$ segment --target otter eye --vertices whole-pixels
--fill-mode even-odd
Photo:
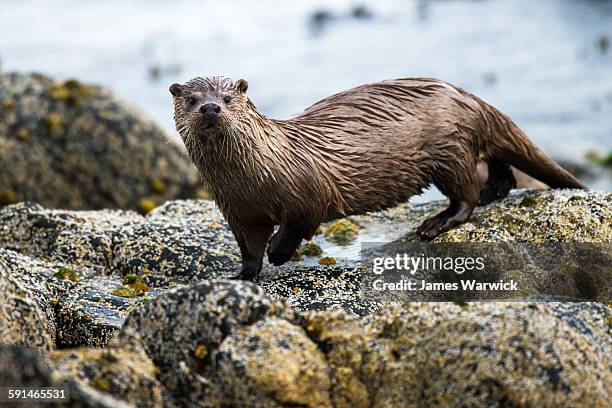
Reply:
[[[224,102],[227,104],[231,102],[232,99],[231,96],[227,95],[224,98]]]
[[[192,97],[188,97],[190,98],[187,98],[187,103],[192,106],[195,105],[196,101],[196,98]]]

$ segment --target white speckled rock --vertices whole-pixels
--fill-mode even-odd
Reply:
[[[69,398],[69,406],[77,408],[129,408],[134,406],[112,397],[108,394],[99,391],[79,381],[63,378],[54,371],[50,362],[34,350],[23,346],[9,346],[0,344],[0,386],[16,389],[20,389],[28,387],[41,387],[64,390]],[[42,408],[52,406],[66,406],[66,403],[56,404],[41,402],[29,401],[19,405],[13,404],[5,406]]]
[[[525,303],[472,303],[461,306],[450,303],[416,303],[380,309],[368,323],[341,313],[320,312],[309,315],[303,322],[303,326],[324,352],[328,363],[333,369],[332,397],[335,406],[353,407],[448,406],[530,406],[553,407],[561,406],[604,407],[612,394],[612,371],[608,363],[612,344],[609,334],[610,308],[592,303]],[[574,315],[573,321],[566,320],[568,311]]]
[[[195,169],[188,161],[177,144],[172,143],[160,127],[141,115],[108,91],[73,80],[57,82],[45,76],[34,74],[0,73],[0,206],[26,200],[34,201],[51,207],[80,209],[93,208],[137,208],[159,204],[169,199],[194,197],[199,188],[199,181]]]
[[[316,408],[331,407],[330,394],[331,383],[330,370],[321,351],[307,336],[303,329],[281,319],[269,318],[260,321],[229,336],[221,343],[211,357],[213,365],[212,370],[219,379],[224,396],[223,404],[238,407],[304,406]]]
[[[42,351],[49,351],[56,348],[56,326],[50,292],[46,282],[38,274],[46,272],[45,267],[34,260],[25,258],[16,253],[0,248],[0,343],[24,345],[37,348]]]
[[[491,405],[504,403],[515,406],[604,406],[611,396],[612,372],[608,364],[612,351],[610,331],[611,311],[605,304],[563,302],[539,292],[552,277],[541,274],[522,274],[521,279],[531,284],[538,301],[486,303],[411,303],[387,307],[362,297],[359,288],[365,267],[350,261],[327,267],[295,262],[279,268],[266,267],[259,285],[216,279],[233,275],[239,266],[236,244],[218,210],[208,201],[172,201],[145,216],[125,211],[78,211],[50,210],[34,204],[18,204],[0,209],[0,289],[6,296],[0,299],[0,312],[11,317],[3,322],[11,333],[0,341],[31,345],[46,353],[58,346],[106,346],[103,350],[86,349],[51,352],[51,366],[58,377],[74,383],[78,394],[108,392],[141,406],[176,405],[205,406],[329,406],[347,407]],[[478,210],[470,222],[440,237],[439,241],[590,242],[609,244],[612,239],[610,193],[569,191],[522,192]],[[355,219],[363,226],[377,220],[390,225],[403,224],[410,231],[424,218],[444,206],[444,202],[407,206]],[[610,301],[610,271],[585,271],[589,284],[561,275],[553,287]],[[131,284],[127,277],[147,286],[145,294],[123,297],[115,289]],[[394,245],[414,239],[410,232]],[[32,308],[14,300],[24,296]],[[605,260],[609,253],[593,254]]]

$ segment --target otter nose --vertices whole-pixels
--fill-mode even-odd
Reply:
[[[213,117],[218,116],[221,111],[221,106],[215,103],[206,103],[200,107],[200,112],[205,114],[208,116]]]

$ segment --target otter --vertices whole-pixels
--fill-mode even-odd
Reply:
[[[553,161],[528,138],[510,118],[472,94],[441,80],[425,78],[412,78],[389,80],[356,87],[321,100],[293,118],[285,120],[270,119],[259,113],[247,94],[248,82],[242,79],[235,81],[222,77],[197,77],[184,84],[171,84],[176,126],[190,156],[234,234],[242,255],[242,269],[235,278],[256,281],[260,272],[265,251],[271,264],[278,266],[288,261],[303,239],[310,240],[320,224],[333,219],[385,209],[406,201],[433,183],[450,201],[448,208],[425,221],[415,232],[425,240],[430,240],[468,220],[475,207],[505,196],[516,186],[512,166],[555,188],[584,188],[583,184]],[[280,226],[273,236],[275,226]]]

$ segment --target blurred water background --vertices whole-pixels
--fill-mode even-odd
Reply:
[[[428,76],[441,78],[473,92],[511,116],[527,133],[553,157],[581,164],[590,150],[606,155],[612,147],[612,2],[600,0],[380,0],[376,1],[316,0],[205,1],[201,0],[161,1],[1,0],[0,5],[0,68],[4,71],[36,71],[62,78],[72,77],[109,87],[153,118],[178,139],[173,127],[169,84],[202,75],[221,75],[249,80],[249,95],[261,112],[274,118],[287,118],[332,93],[364,83],[398,77]],[[591,187],[610,191],[610,171],[588,182]]]

